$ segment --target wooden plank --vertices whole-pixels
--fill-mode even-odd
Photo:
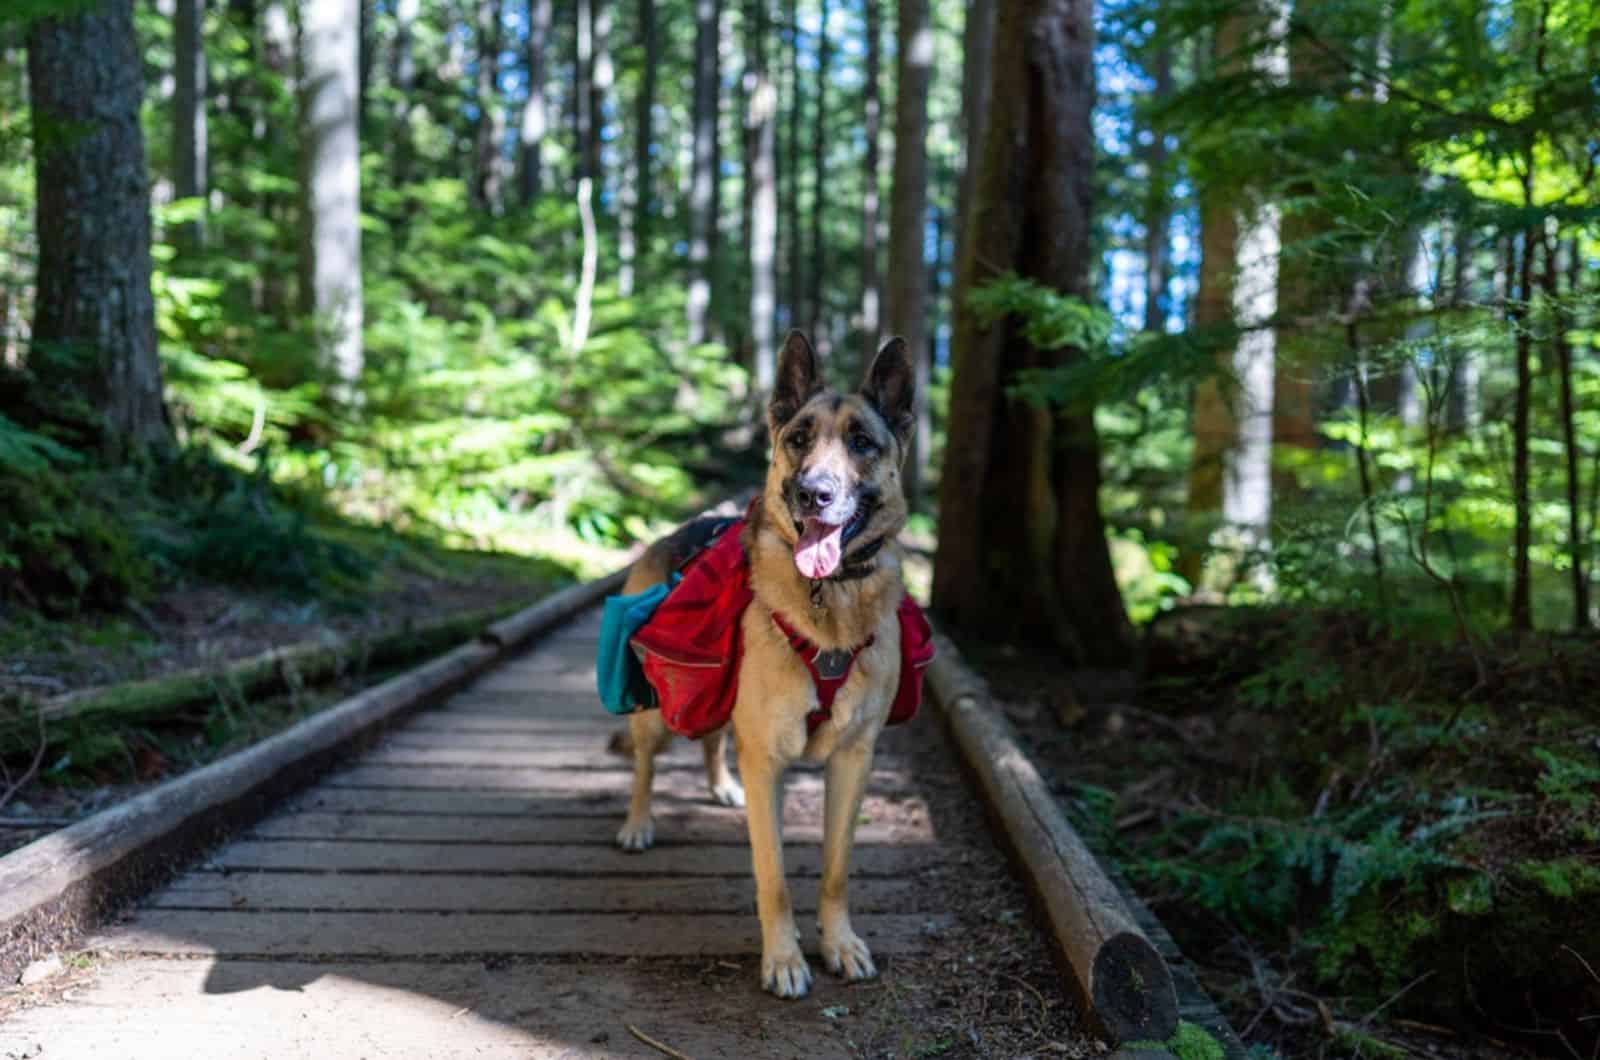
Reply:
[[[569,695],[588,693],[595,697],[594,701],[598,704],[595,676],[592,669],[559,673],[529,673],[511,669],[498,670],[488,675],[473,686],[472,693],[510,693],[529,692],[536,689],[541,693],[565,693]]]
[[[426,767],[431,766],[484,770],[528,769],[545,770],[631,770],[631,759],[607,752],[600,740],[589,740],[573,746],[549,748],[500,747],[476,748],[396,746],[387,742],[367,753],[362,759],[363,765],[374,766]],[[704,769],[703,758],[697,746],[684,745],[656,759],[656,770]]]
[[[573,818],[620,817],[626,798],[626,790],[584,799],[564,795],[534,796],[513,792],[473,792],[332,788],[322,785],[292,800],[286,809],[343,814],[370,814],[504,818],[568,817]],[[905,818],[922,821],[927,828],[928,808],[919,796],[892,798],[869,794],[863,804],[862,815],[870,820]],[[821,808],[816,788],[805,794],[791,790],[785,804],[786,829],[803,819],[814,819]],[[706,799],[703,787],[694,799],[694,816],[744,822],[744,810],[716,806]],[[664,800],[656,815],[678,816],[691,811],[683,800]]]
[[[754,885],[752,879],[688,878],[620,878],[593,882],[562,879],[515,877],[315,874],[194,872],[179,878],[150,898],[148,908],[250,911],[451,911],[467,913],[658,912],[713,914],[754,913]],[[854,913],[918,913],[913,881],[865,878],[853,884],[850,895]],[[820,881],[804,877],[794,881],[791,891],[797,912],[815,913]]]
[[[551,694],[541,689],[516,689],[493,692],[470,691],[454,698],[444,711],[450,715],[487,718],[560,719],[595,720],[603,724],[609,718],[593,691]]]
[[[474,955],[605,956],[746,956],[760,951],[760,929],[754,915],[612,914],[495,914],[471,916],[427,913],[260,913],[147,910],[135,914],[126,924],[88,941],[85,948],[94,953],[230,957],[367,957],[412,958]],[[948,915],[868,915],[853,918],[855,928],[879,956],[912,954],[925,950],[930,931],[940,932],[950,925]]]
[[[574,796],[593,792],[610,793],[628,788],[632,770],[620,761],[614,769],[579,771],[525,768],[491,769],[433,766],[376,766],[356,765],[331,776],[325,783],[332,787],[478,791],[518,791],[532,793],[567,793]],[[668,771],[656,778],[656,793],[689,797],[693,791],[704,792],[704,778],[688,770]],[[882,794],[904,794],[912,787],[904,773],[876,769],[869,780],[869,790]],[[820,773],[810,771],[791,774],[789,788],[799,791],[821,788]]]
[[[631,762],[631,757],[609,751],[610,730],[585,722],[561,728],[464,729],[442,728],[417,730],[410,727],[388,733],[379,746],[386,749],[440,750],[444,749],[459,750],[477,748],[496,750],[587,750],[612,761]],[[683,751],[698,755],[698,747],[689,741],[674,741],[667,753]]]
[[[364,841],[406,841],[424,843],[579,843],[610,842],[619,823],[608,818],[582,817],[415,816],[374,814],[346,814],[309,811],[279,814],[261,822],[248,833],[248,838],[283,840],[342,839]],[[747,833],[743,812],[731,809],[721,814],[699,812],[656,814],[656,831],[663,841],[678,843],[746,843]],[[895,821],[872,822],[857,825],[855,835],[857,844],[933,842],[926,820],[906,824]],[[821,822],[814,816],[810,820],[786,822],[784,836],[789,843],[821,842]]]
[[[404,728],[395,732],[416,736],[437,732],[504,734],[508,733],[547,734],[592,734],[602,739],[626,723],[621,719],[613,719],[597,707],[597,714],[581,717],[542,717],[535,714],[501,717],[484,717],[464,711],[443,710],[426,712],[409,719]]]
[[[234,841],[217,852],[206,866],[236,871],[470,873],[564,876],[629,875],[746,877],[751,871],[750,853],[745,845],[669,844],[663,838],[662,845],[641,854],[625,852],[607,845],[511,845],[314,841]],[[939,846],[865,846],[856,851],[852,859],[853,877],[898,876],[936,867],[942,859]],[[820,848],[799,844],[786,850],[785,859],[790,876],[816,876],[820,870]]]

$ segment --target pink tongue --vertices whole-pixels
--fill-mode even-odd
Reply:
[[[842,550],[842,526],[831,526],[816,519],[807,519],[804,524],[804,530],[795,548],[795,563],[800,572],[807,578],[820,579],[829,577],[839,566]]]

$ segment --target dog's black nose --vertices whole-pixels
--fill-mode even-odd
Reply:
[[[821,510],[832,504],[833,494],[828,486],[810,488],[802,486],[797,489],[797,498],[801,506],[809,510]]]
[[[795,500],[803,512],[810,513],[820,512],[828,508],[837,496],[837,485],[830,476],[823,476],[808,481],[802,480],[795,483]]]

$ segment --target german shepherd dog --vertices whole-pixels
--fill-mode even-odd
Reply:
[[[869,946],[852,930],[847,891],[853,833],[877,741],[896,690],[901,663],[897,611],[903,592],[897,537],[908,515],[900,477],[913,425],[913,377],[903,339],[892,339],[879,351],[858,392],[843,395],[824,386],[810,342],[796,330],[785,341],[767,414],[772,453],[763,494],[753,506],[743,537],[754,597],[741,618],[743,652],[732,719],[743,792],[725,763],[726,728],[701,740],[712,797],[725,805],[740,805],[745,798],[762,936],[761,985],[779,998],[801,998],[810,988],[813,972],[802,953],[784,868],[781,813],[784,771],[799,759],[825,762],[825,813],[822,877],[818,912],[823,963],[850,982],[877,976]],[[655,838],[650,806],[654,758],[672,739],[655,709],[629,715],[634,767],[631,804],[616,841],[626,850],[645,850]],[[807,667],[771,617],[775,612],[822,651],[861,649],[832,706],[830,718],[808,733],[807,716],[818,707],[817,693]],[[654,544],[632,567],[623,592],[632,595],[667,580],[683,548],[674,535]]]

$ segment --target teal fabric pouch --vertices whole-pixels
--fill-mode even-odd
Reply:
[[[608,597],[604,603],[596,666],[598,691],[604,708],[612,714],[623,715],[655,706],[654,694],[645,680],[642,668],[629,643],[634,634],[646,624],[670,591],[681,579],[681,574],[674,573],[669,584],[659,584],[635,595]]]

